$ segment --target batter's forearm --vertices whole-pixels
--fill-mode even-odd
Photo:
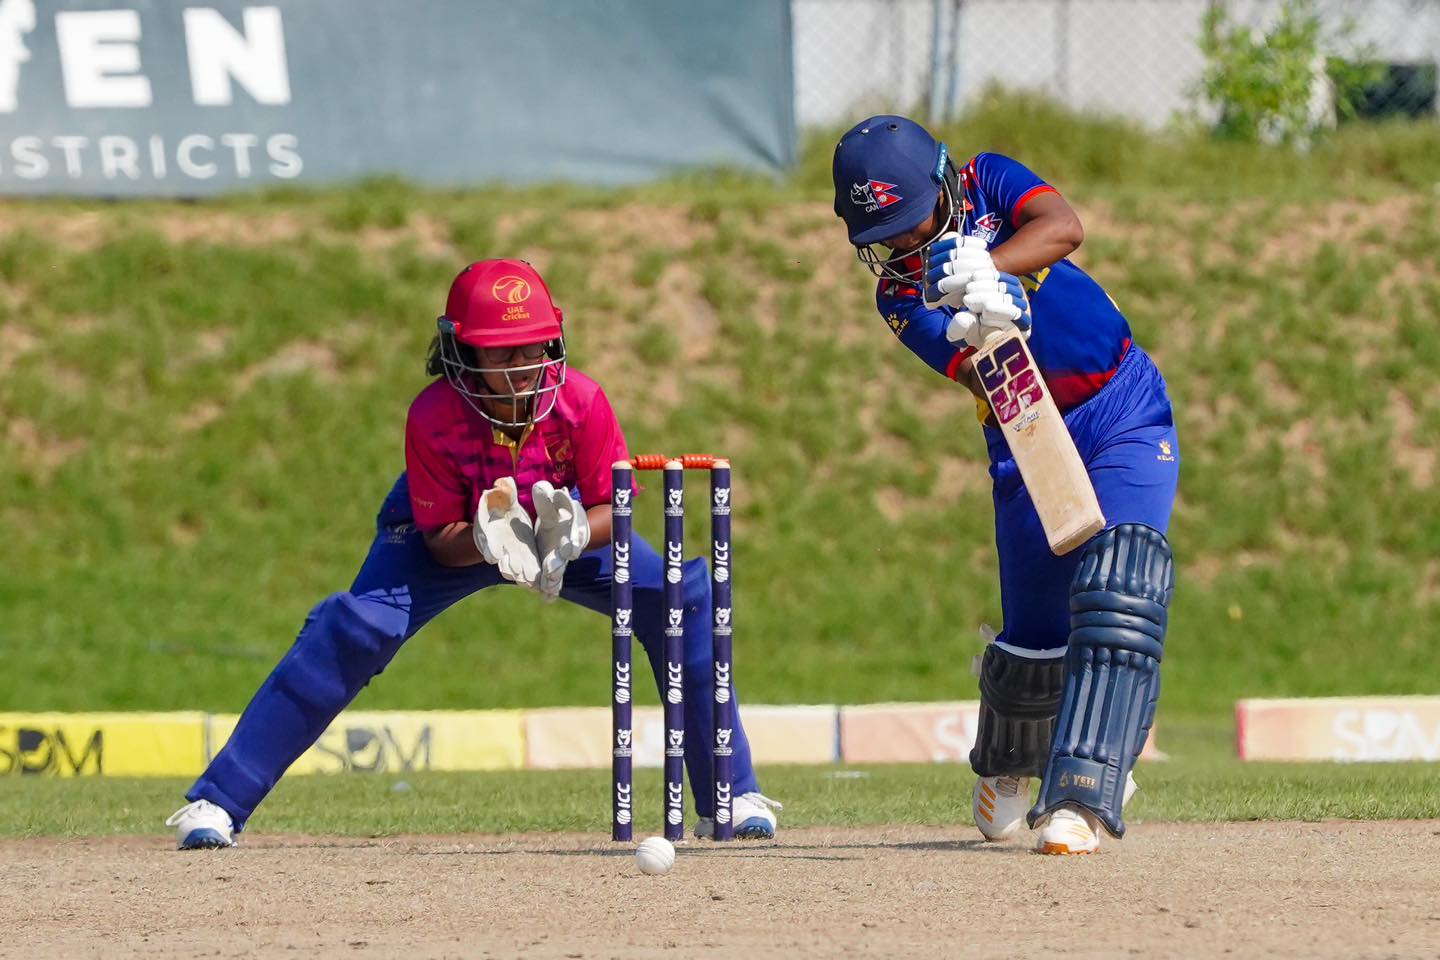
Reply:
[[[1018,276],[1032,274],[1051,266],[1073,253],[1083,239],[1083,230],[1076,219],[1072,224],[1050,222],[1049,218],[1033,220],[1020,227],[1010,239],[991,251],[996,270]]]
[[[1032,274],[1049,267],[1073,253],[1083,243],[1084,231],[1078,216],[1065,200],[1056,193],[1047,193],[1034,198],[1023,207],[1019,215],[1020,225],[1009,240],[990,250],[996,270],[1016,275]]]
[[[974,396],[980,399],[985,399],[986,395],[984,391],[978,375],[974,368],[973,357],[962,362],[957,371],[956,381],[967,388]]]

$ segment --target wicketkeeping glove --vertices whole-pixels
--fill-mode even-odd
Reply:
[[[976,271],[974,279],[964,288],[962,301],[966,310],[956,313],[946,331],[946,336],[949,341],[980,349],[989,335],[1015,329],[1028,339],[1032,323],[1030,304],[1017,276],[991,271]]]
[[[545,600],[553,600],[559,595],[568,563],[581,555],[590,539],[591,533],[586,512],[582,505],[571,496],[568,490],[556,490],[550,482],[541,480],[532,485],[532,493],[536,514],[536,540],[540,562],[538,588]]]
[[[957,309],[961,308],[966,287],[979,271],[994,271],[994,264],[985,241],[978,237],[969,236],[961,238],[957,233],[951,232],[945,234],[930,247],[926,269],[924,297],[927,307],[947,306]]]
[[[514,477],[503,477],[481,495],[472,531],[474,542],[487,562],[494,564],[505,578],[527,588],[538,589],[540,566],[535,534],[530,518],[519,503]]]

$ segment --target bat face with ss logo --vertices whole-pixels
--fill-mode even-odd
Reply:
[[[1068,554],[1105,528],[1105,520],[1091,482],[1068,429],[1021,335],[1017,331],[990,336],[973,360],[974,368],[1039,516],[1053,554]]]

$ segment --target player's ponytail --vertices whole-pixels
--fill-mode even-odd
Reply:
[[[425,371],[428,376],[439,376],[444,374],[444,368],[441,355],[441,343],[438,333],[432,340],[427,351]]]
[[[441,335],[437,334],[432,340],[427,350],[425,373],[430,376],[440,376],[446,374],[445,347]],[[455,358],[461,366],[473,368],[479,365],[478,355],[473,347],[467,344],[455,342],[453,346]]]

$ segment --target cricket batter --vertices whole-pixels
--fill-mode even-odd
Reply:
[[[970,763],[979,777],[973,796],[973,816],[986,840],[1001,841],[1018,834],[1023,821],[1040,830],[1035,849],[1048,854],[1090,853],[1098,848],[1101,830],[1123,837],[1122,807],[1135,787],[1130,773],[1153,721],[1173,577],[1167,530],[1177,486],[1179,447],[1165,383],[1153,360],[1134,342],[1125,316],[1100,286],[1067,258],[1084,238],[1075,212],[1053,187],[1011,157],[982,152],[960,166],[924,127],[902,116],[875,116],[847,131],[833,153],[835,207],[861,260],[878,276],[877,307],[896,338],[938,373],[965,384],[977,395],[990,458],[1004,629],[985,649],[980,666],[981,720]],[[1052,555],[1030,496],[971,370],[970,358],[992,330],[1021,329],[1081,455],[1107,521],[1107,529],[1064,557]],[[1030,779],[1040,777],[1038,801],[1030,807]]]
[[[169,818],[180,849],[230,847],[250,816],[293,762],[316,741],[334,718],[429,620],[476,591],[510,582],[550,600],[560,597],[608,616],[611,579],[611,465],[629,456],[621,428],[599,384],[567,365],[561,314],[540,275],[524,260],[486,260],[469,265],[454,279],[426,368],[435,378],[411,404],[404,434],[406,467],[380,509],[374,542],[350,590],[331,595],[313,608],[291,649],[255,694],[228,742],[185,796],[192,801]],[[713,836],[711,597],[706,562],[697,558],[684,565],[685,761],[700,818],[695,835]],[[637,535],[631,552],[636,628],[659,685],[664,679],[662,559]],[[734,783],[732,810],[736,837],[772,838],[779,805],[761,795],[737,707],[732,756]]]

